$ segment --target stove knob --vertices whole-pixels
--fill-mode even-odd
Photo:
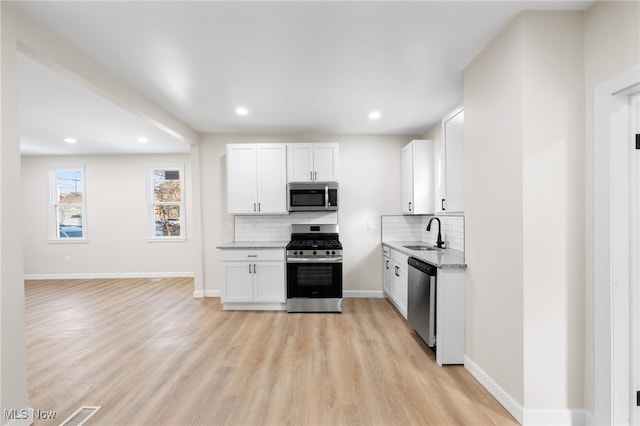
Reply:
[[[296,252],[295,250],[293,253],[294,256],[298,254],[297,250]]]
[[[334,251],[332,251],[331,254],[334,255],[337,253]]]
[[[316,255],[318,253],[315,251],[313,251],[313,255]]]
[[[327,250],[326,253],[326,255],[330,255],[330,251]]]
[[[301,257],[303,255],[303,251],[301,251],[298,253]]]

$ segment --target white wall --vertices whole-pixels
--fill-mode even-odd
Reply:
[[[513,414],[526,423],[547,417],[554,421],[574,415],[571,409],[582,407],[583,371],[584,264],[583,243],[584,206],[582,147],[584,138],[583,33],[583,12],[524,12],[465,69],[465,179],[467,284],[467,357],[516,403]]]
[[[202,187],[205,284],[205,294],[215,295],[219,291],[220,263],[220,253],[215,247],[233,239],[233,217],[226,213],[226,143],[250,143],[273,142],[287,143],[316,142],[339,142],[341,204],[339,212],[340,236],[344,249],[344,291],[382,291],[380,243],[380,215],[401,214],[400,186],[401,148],[413,138],[409,136],[342,136],[240,135],[203,135],[201,142]]]
[[[523,325],[523,219],[522,120],[524,74],[523,69],[523,21],[519,17],[470,63],[464,72],[465,142],[464,162],[465,214],[465,259],[468,266],[465,274],[466,346],[466,358],[477,365],[498,386],[519,405],[524,404]]]
[[[616,76],[640,64],[640,28],[638,24],[640,15],[640,1],[598,1],[587,10],[585,16],[585,85],[586,137],[584,153],[585,173],[584,185],[585,195],[584,209],[585,213],[584,234],[585,238],[584,253],[586,266],[585,271],[585,334],[584,401],[586,409],[593,414],[595,409],[594,362],[593,268],[593,169],[593,91],[595,86]]]
[[[17,80],[17,23],[13,20],[6,2],[0,2],[1,36],[1,76],[0,91],[1,97],[0,188],[2,196],[0,200],[0,379],[0,409],[3,414],[5,409],[26,409],[28,404],[24,299],[22,240],[22,225],[20,205],[21,196],[20,179],[20,166]],[[10,421],[2,415],[0,423],[4,424]]]
[[[580,12],[528,12],[523,15],[523,125],[522,129],[523,155],[523,263],[524,405],[526,409],[554,409],[579,408],[583,406],[583,381],[584,255],[583,250],[584,206],[584,164],[582,160],[584,140],[584,95],[583,74],[584,14]]]
[[[28,278],[57,277],[159,276],[168,275],[194,276],[198,266],[199,247],[194,237],[199,232],[193,221],[193,199],[200,196],[192,192],[190,155],[136,155],[132,156],[22,157],[22,192],[24,200],[21,211],[25,225],[24,234],[25,273]],[[48,171],[52,168],[79,167],[85,167],[85,175],[87,211],[87,243],[52,243],[48,241]],[[184,165],[185,207],[183,221],[186,225],[186,241],[148,241],[150,216],[149,193],[149,167]],[[70,262],[64,260],[68,255]]]

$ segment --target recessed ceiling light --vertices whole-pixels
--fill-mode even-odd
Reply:
[[[369,118],[371,120],[377,120],[381,118],[381,113],[378,111],[372,111],[371,113],[370,111]]]
[[[140,137],[136,140],[141,143],[145,143],[148,142],[148,139],[144,137]]]
[[[69,144],[76,144],[77,142],[77,140],[73,138],[69,137],[67,138],[65,138],[64,141],[65,142]]]
[[[247,115],[249,111],[248,110],[246,107],[245,107],[240,106],[235,109],[236,114],[243,116]]]

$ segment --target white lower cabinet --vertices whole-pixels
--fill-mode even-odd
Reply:
[[[464,269],[458,268],[438,268],[436,280],[436,361],[440,366],[448,364],[464,364],[465,313],[464,308]],[[406,320],[407,319],[408,291],[408,273],[407,256],[383,244],[383,261],[382,270],[384,294],[393,304]]]
[[[223,250],[223,269],[221,301],[225,310],[235,309],[240,310],[282,310],[286,308],[285,287],[285,270],[284,249],[263,249],[259,250]]]
[[[386,297],[390,299],[395,306],[405,319],[407,318],[408,286],[408,266],[407,264],[408,256],[384,246],[383,247],[383,287]]]
[[[454,268],[438,268],[437,272],[436,287],[436,362],[441,366],[445,364],[464,364],[465,340],[464,282],[464,269]]]

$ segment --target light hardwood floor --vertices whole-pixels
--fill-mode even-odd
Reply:
[[[414,334],[392,306],[384,299],[345,299],[342,314],[288,314],[284,312],[223,312],[218,298],[192,299],[192,279],[130,279],[126,280],[75,280],[29,281],[25,282],[29,394],[32,408],[57,411],[56,421],[36,421],[41,425],[57,425],[82,405],[102,405],[101,409],[87,424],[92,425],[487,425],[514,425],[518,422],[461,366],[437,367],[433,353]]]

